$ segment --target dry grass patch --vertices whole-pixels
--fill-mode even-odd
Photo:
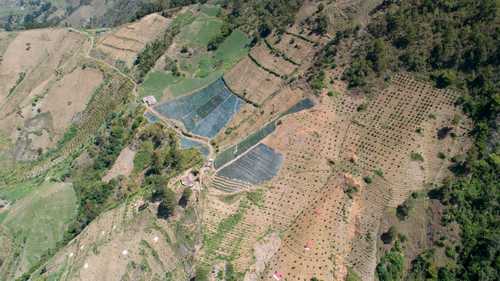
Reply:
[[[255,47],[251,50],[250,54],[262,67],[280,75],[280,76],[287,77],[291,75],[295,71],[296,67],[292,62],[287,61],[278,55],[272,54],[270,49],[263,43],[262,43]]]
[[[270,41],[275,48],[286,54],[291,59],[295,62],[301,64],[301,63],[310,61],[314,54],[314,47],[312,43],[285,33],[279,38],[275,37]]]
[[[283,81],[280,78],[270,74],[266,71],[254,63],[251,59],[247,57],[240,62],[223,76],[229,86],[235,93],[248,99],[255,103],[260,104],[273,93],[279,90]]]
[[[96,89],[103,82],[103,74],[98,70],[90,68],[76,68],[73,72],[66,75],[60,80],[58,80],[48,92],[38,107],[44,112],[50,112],[53,119],[54,139],[60,138],[71,123],[75,114],[84,110]]]

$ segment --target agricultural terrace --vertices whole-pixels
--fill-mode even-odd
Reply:
[[[221,77],[223,73],[229,69],[248,53],[248,47],[249,39],[244,33],[236,29],[223,40],[215,50],[208,51],[207,46],[211,40],[221,35],[221,31],[223,24],[222,20],[217,17],[220,7],[208,5],[198,5],[179,13],[173,20],[171,26],[179,27],[179,33],[173,38],[173,42],[165,54],[160,59],[154,69],[146,77],[139,90],[141,97],[149,95],[155,96],[157,100],[167,100],[187,94],[204,87]]]
[[[228,124],[223,134],[219,134],[214,141],[217,149],[222,151],[231,146],[235,145],[243,139],[260,130],[269,123],[279,118],[282,114],[307,97],[307,92],[300,88],[294,85],[289,85],[272,95],[261,105],[257,107],[249,103],[243,105],[240,111]]]
[[[244,102],[229,90],[222,79],[218,79],[207,87],[190,95],[181,97],[165,103],[155,106],[155,110],[165,117],[180,121],[184,126],[186,130],[197,135],[212,138],[216,136],[220,131],[240,109]]]
[[[221,256],[231,260],[239,273],[249,270],[258,276],[260,280],[274,280],[273,276],[278,272],[287,280],[309,280],[313,277],[323,280],[344,280],[349,267],[360,276],[362,280],[373,280],[377,257],[376,245],[380,220],[386,207],[400,205],[412,192],[420,190],[448,175],[448,158],[439,157],[440,150],[450,156],[465,152],[467,121],[459,118],[460,112],[454,106],[456,94],[447,90],[439,90],[404,75],[396,75],[388,88],[379,90],[373,99],[368,101],[347,95],[328,96],[324,94],[314,109],[299,112],[283,118],[272,134],[263,139],[263,144],[283,154],[283,161],[277,175],[263,185],[262,194],[256,196],[249,187],[237,186],[238,191],[246,191],[250,202],[240,206],[241,201],[225,201],[220,198],[221,191],[231,198],[233,189],[209,188],[208,203],[204,221],[215,234],[222,221],[216,215],[220,213],[227,217],[233,216],[239,212],[227,213],[243,206],[247,209],[232,226],[223,233],[219,243],[208,246]],[[283,233],[279,248],[274,248],[275,254],[263,261],[267,264],[265,269],[253,267],[254,246],[273,232]],[[440,129],[451,127],[455,135],[443,137],[438,135]],[[207,252],[206,260],[211,264],[220,258]],[[211,186],[217,185],[220,178],[216,176]],[[224,206],[230,206],[229,210],[221,212]],[[230,254],[236,251],[240,254],[235,257]]]
[[[216,169],[220,169],[224,165],[243,154],[256,145],[266,137],[274,132],[277,126],[278,119],[287,115],[299,112],[303,110],[309,109],[313,107],[314,103],[311,99],[307,98],[299,101],[284,112],[280,113],[276,118],[276,119],[270,122],[238,143],[226,149],[217,156],[214,163]]]
[[[305,73],[309,67],[316,52],[324,42],[318,38],[314,37],[310,39],[303,35],[309,31],[305,30],[296,31],[296,26],[302,26],[305,24],[297,22],[293,25],[283,34],[272,34],[257,44],[249,53],[247,57],[224,75],[229,87],[237,94],[244,97],[252,102],[263,107],[267,101],[284,89],[289,82]],[[301,12],[306,18],[316,11],[306,2],[301,9]]]
[[[109,112],[114,111],[118,109],[130,100],[134,86],[132,82],[127,78],[119,74],[115,69],[111,68],[106,64],[89,59],[80,62],[78,67],[82,69],[91,69],[97,71],[103,75],[103,82],[97,87],[83,110],[75,114],[78,118],[78,122],[72,123],[65,132],[63,136],[58,140],[56,145],[52,147],[42,154],[35,154],[36,161],[19,165],[13,173],[5,174],[4,180],[17,182],[29,178],[38,176],[65,159],[79,149],[82,145],[87,143],[90,138],[95,135],[105,120]]]
[[[68,225],[77,215],[77,198],[71,184],[61,183],[47,183],[36,186],[28,184],[18,185],[6,190],[0,189],[1,197],[14,202],[10,206],[0,228],[1,239],[8,247],[8,251],[1,254],[5,254],[2,267],[0,269],[0,279],[5,280],[12,280],[35,265],[47,251],[56,247],[57,243],[61,241]]]
[[[282,155],[271,148],[261,143],[227,166],[221,169],[217,174],[217,176],[247,182],[253,184],[260,184],[273,178],[278,172],[283,160]]]
[[[169,19],[163,17],[157,14],[152,14],[142,18],[138,21],[125,25],[114,31],[112,31],[105,35],[97,42],[95,48],[92,52],[92,55],[97,58],[104,60],[110,64],[123,69],[129,69],[132,67],[136,57],[140,52],[148,43],[153,41],[165,31],[169,23]]]

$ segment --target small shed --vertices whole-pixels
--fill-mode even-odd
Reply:
[[[192,173],[188,173],[187,175],[181,178],[181,184],[187,187],[193,187],[194,185],[195,179]]]
[[[143,101],[146,105],[151,106],[155,105],[157,102],[156,98],[153,96],[147,96],[143,98]]]

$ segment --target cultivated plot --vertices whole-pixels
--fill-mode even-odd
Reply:
[[[104,59],[109,63],[117,66],[131,68],[136,57],[143,48],[159,36],[165,31],[169,23],[168,19],[156,14],[151,14],[136,22],[124,26],[115,31],[108,34],[99,41],[93,53],[95,57]]]
[[[226,178],[235,179],[253,184],[260,184],[273,178],[278,172],[284,157],[278,152],[271,148],[261,143],[256,146],[234,162],[220,170],[217,174],[218,175]]]
[[[159,113],[166,117],[180,121],[188,131],[194,134],[210,138],[215,137],[219,132],[231,119],[239,110],[244,102],[239,98],[230,92],[230,91],[225,85],[223,80],[219,79],[205,88],[191,95],[178,98],[169,102],[164,103],[154,107]]]
[[[240,142],[228,148],[219,154],[216,158],[214,164],[217,169],[223,166],[227,163],[246,152],[246,151],[269,135],[274,132],[277,126],[277,122],[278,121],[274,120],[255,132],[244,139]],[[313,101],[309,97],[298,102],[286,111],[277,116],[279,118],[291,114],[299,112],[313,107],[314,105]]]

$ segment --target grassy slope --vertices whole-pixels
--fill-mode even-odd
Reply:
[[[6,189],[2,189],[0,193],[3,198],[10,200],[17,200],[9,209],[8,213],[4,219],[1,226],[5,228],[12,238],[16,243],[16,249],[13,251],[20,253],[20,264],[22,268],[27,269],[34,265],[47,250],[55,247],[57,242],[61,241],[66,227],[75,217],[77,208],[75,192],[70,184],[60,183],[44,183],[39,186],[29,183],[19,185]]]

